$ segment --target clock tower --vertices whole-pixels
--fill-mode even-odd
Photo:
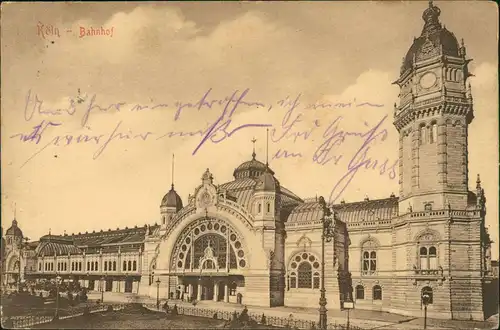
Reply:
[[[395,125],[399,133],[400,215],[411,210],[415,212],[449,208],[465,210],[467,206],[468,188],[467,130],[473,118],[472,98],[467,80],[470,75],[468,65],[471,60],[466,58],[466,50],[463,39],[459,45],[454,34],[441,25],[439,18],[441,10],[430,2],[422,17],[425,23],[420,37],[414,39],[413,43],[403,60],[399,78],[394,82],[400,87],[399,104],[394,107]]]

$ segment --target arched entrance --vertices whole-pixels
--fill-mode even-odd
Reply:
[[[223,301],[228,302],[233,299],[236,303],[236,294],[244,288],[237,285],[230,291],[229,286],[233,283],[244,283],[243,272],[247,265],[246,250],[243,237],[229,224],[223,220],[205,217],[197,221],[183,231],[175,244],[171,260],[171,269],[176,276],[177,283],[174,285],[182,285],[185,289],[182,299],[188,301],[199,300]],[[233,294],[234,299],[229,298]]]

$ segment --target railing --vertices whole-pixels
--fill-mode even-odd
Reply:
[[[35,325],[43,324],[51,322],[54,320],[54,315],[26,315],[24,316],[2,317],[2,326],[5,328],[12,329],[29,328]],[[104,312],[108,310],[108,305],[101,305],[99,306],[95,305],[93,306],[88,306],[66,310],[67,309],[60,309],[59,313],[65,314],[66,311],[69,314],[60,316],[57,318],[61,320],[77,317],[85,314],[85,308],[89,308],[88,312],[93,313]],[[113,311],[118,311],[123,309],[126,307],[123,305],[113,305]]]
[[[248,319],[256,324],[277,327],[295,329],[317,329],[317,324],[313,321],[290,317],[268,316],[264,314],[254,313],[248,313]],[[179,315],[209,318],[228,321],[237,319],[242,314],[235,311],[223,311],[215,309],[195,307],[177,306],[177,311]],[[345,325],[334,323],[328,324],[327,329],[336,330],[348,329]],[[143,306],[151,310],[165,312],[162,307],[158,308],[157,309],[156,304],[143,304]],[[354,330],[367,330],[350,324],[349,329]],[[172,311],[173,306],[169,304],[169,312]]]

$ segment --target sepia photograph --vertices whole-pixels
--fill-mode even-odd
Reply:
[[[327,330],[422,329],[498,329],[499,301],[499,201],[498,4],[490,1],[384,1],[3,2],[1,6],[1,326],[6,329],[313,329]]]

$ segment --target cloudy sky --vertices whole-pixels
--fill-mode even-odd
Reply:
[[[253,136],[258,160],[266,160],[266,129],[262,127],[243,127],[227,137],[221,132],[204,142],[193,156],[203,137],[195,132],[206,131],[223,113],[226,98],[242,99],[231,115],[227,132],[247,124],[272,125],[269,147],[269,161],[281,184],[303,197],[330,196],[333,188],[347,171],[349,162],[361,145],[360,138],[350,137],[330,151],[331,161],[321,165],[321,146],[332,133],[331,123],[339,123],[338,130],[365,132],[380,122],[387,138],[373,142],[369,155],[378,167],[358,173],[337,200],[356,201],[365,197],[382,198],[398,192],[397,178],[391,178],[389,169],[398,158],[398,134],[393,125],[393,105],[398,95],[398,88],[390,83],[398,78],[402,59],[415,37],[420,36],[426,2],[244,3],[188,3],[161,4],[98,3],[3,4],[2,10],[2,215],[4,230],[8,227],[17,202],[17,218],[26,236],[36,239],[50,230],[54,233],[73,233],[159,222],[159,203],[170,187],[172,154],[175,153],[175,187],[185,203],[199,183],[204,170],[209,167],[217,184],[230,181],[235,167],[251,158]],[[498,237],[498,160],[497,12],[494,2],[435,2],[442,9],[441,22],[466,44],[474,77],[470,79],[475,103],[475,118],[469,130],[469,186],[473,190],[477,173],[481,173],[488,200],[488,225],[495,241]],[[110,35],[81,36],[91,30],[102,30]],[[272,157],[285,151],[298,157]],[[212,107],[196,105],[204,97]],[[179,132],[194,134],[180,138]],[[300,113],[300,120],[291,125]],[[385,162],[387,171],[380,170]]]

